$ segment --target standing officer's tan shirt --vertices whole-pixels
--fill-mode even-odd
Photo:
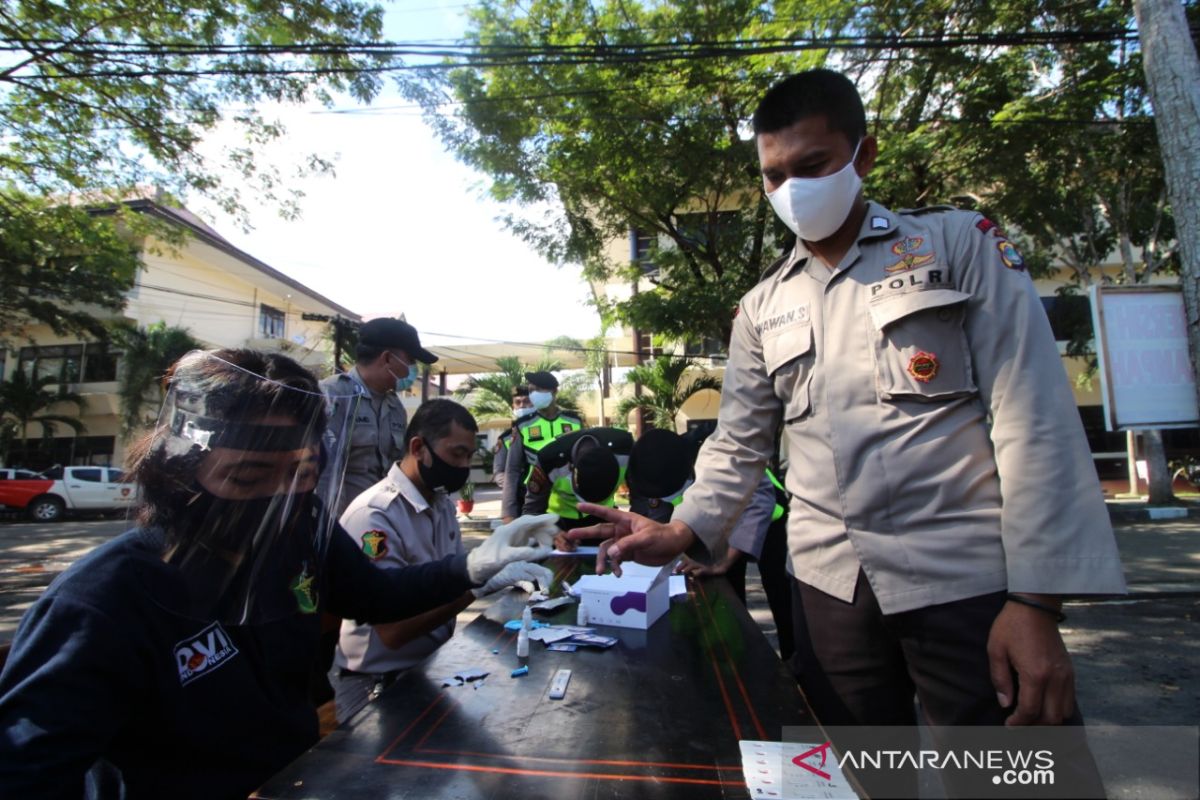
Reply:
[[[1039,298],[1017,252],[997,227],[977,213],[938,208],[897,214],[871,202],[858,237],[835,271],[811,257],[801,242],[784,263],[743,298],[734,324],[717,428],[697,459],[696,481],[675,513],[715,552],[757,484],[782,424],[788,450],[789,545],[793,575],[832,596],[851,602],[861,564],[884,613],[890,614],[1001,590],[1066,594],[1123,592],[1124,582],[1111,526],[1065,370]]]
[[[339,517],[355,498],[386,476],[391,466],[404,455],[404,437],[407,426],[407,413],[399,396],[392,390],[376,396],[363,382],[355,367],[346,372],[329,377],[321,382],[330,410],[326,436],[332,438],[348,434],[348,442],[329,442],[331,451],[340,455],[345,461],[344,479],[338,505],[334,510]],[[322,497],[331,496],[322,491]]]

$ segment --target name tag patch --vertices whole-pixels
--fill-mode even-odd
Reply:
[[[768,316],[764,321],[754,327],[760,336],[765,334],[799,325],[806,325],[811,324],[809,304],[803,304],[786,311]]]
[[[880,300],[898,294],[929,289],[951,288],[950,271],[948,267],[927,267],[902,275],[898,275],[870,285],[870,297],[872,301]]]

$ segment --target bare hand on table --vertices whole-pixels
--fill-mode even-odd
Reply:
[[[567,538],[573,542],[585,539],[603,538],[597,555],[596,572],[601,575],[610,565],[617,576],[621,574],[620,565],[621,561],[634,561],[650,566],[667,564],[687,549],[695,540],[695,534],[682,522],[659,523],[637,514],[595,504],[580,502],[578,507],[581,512],[606,520],[599,524],[567,532]]]

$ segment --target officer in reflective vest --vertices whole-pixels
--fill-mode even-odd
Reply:
[[[525,373],[529,389],[529,398],[537,413],[519,421],[517,428],[523,446],[518,450],[510,449],[507,457],[502,500],[502,516],[505,522],[520,516],[523,502],[520,498],[520,487],[528,483],[539,452],[562,435],[581,430],[585,426],[579,418],[558,408],[556,401],[559,384],[553,374],[543,371]]]
[[[624,481],[630,453],[633,446],[633,436],[626,431],[614,428],[598,427],[566,434],[542,449],[527,486],[527,493],[522,513],[527,514],[555,513],[559,515],[558,527],[563,531],[594,524],[596,518],[583,515],[577,508],[579,500],[614,507],[616,489]],[[573,545],[560,536],[556,541],[556,546],[563,545],[567,549],[574,549]]]
[[[505,485],[507,458],[513,442],[519,435],[517,428],[520,422],[538,413],[529,398],[529,389],[527,384],[522,384],[512,388],[512,406],[513,416],[512,427],[500,434],[493,449],[494,454],[492,472],[497,485],[503,490]]]

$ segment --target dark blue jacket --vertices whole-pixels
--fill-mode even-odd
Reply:
[[[298,574],[280,584],[271,601],[294,603],[288,614],[268,624],[234,626],[190,614],[187,590],[176,568],[161,561],[161,538],[151,530],[133,530],[97,548],[61,575],[23,617],[0,681],[0,798],[78,798],[85,795],[85,777],[99,758],[120,772],[128,798],[242,798],[318,741],[317,718],[306,694],[319,637],[320,611],[371,623],[408,617],[454,600],[470,587],[463,555],[398,570],[379,570],[339,531],[333,531],[322,570],[315,570],[309,596],[296,598],[290,585],[303,569],[300,564],[284,565]],[[110,797],[109,790],[95,788],[100,768],[89,777],[86,795]]]

